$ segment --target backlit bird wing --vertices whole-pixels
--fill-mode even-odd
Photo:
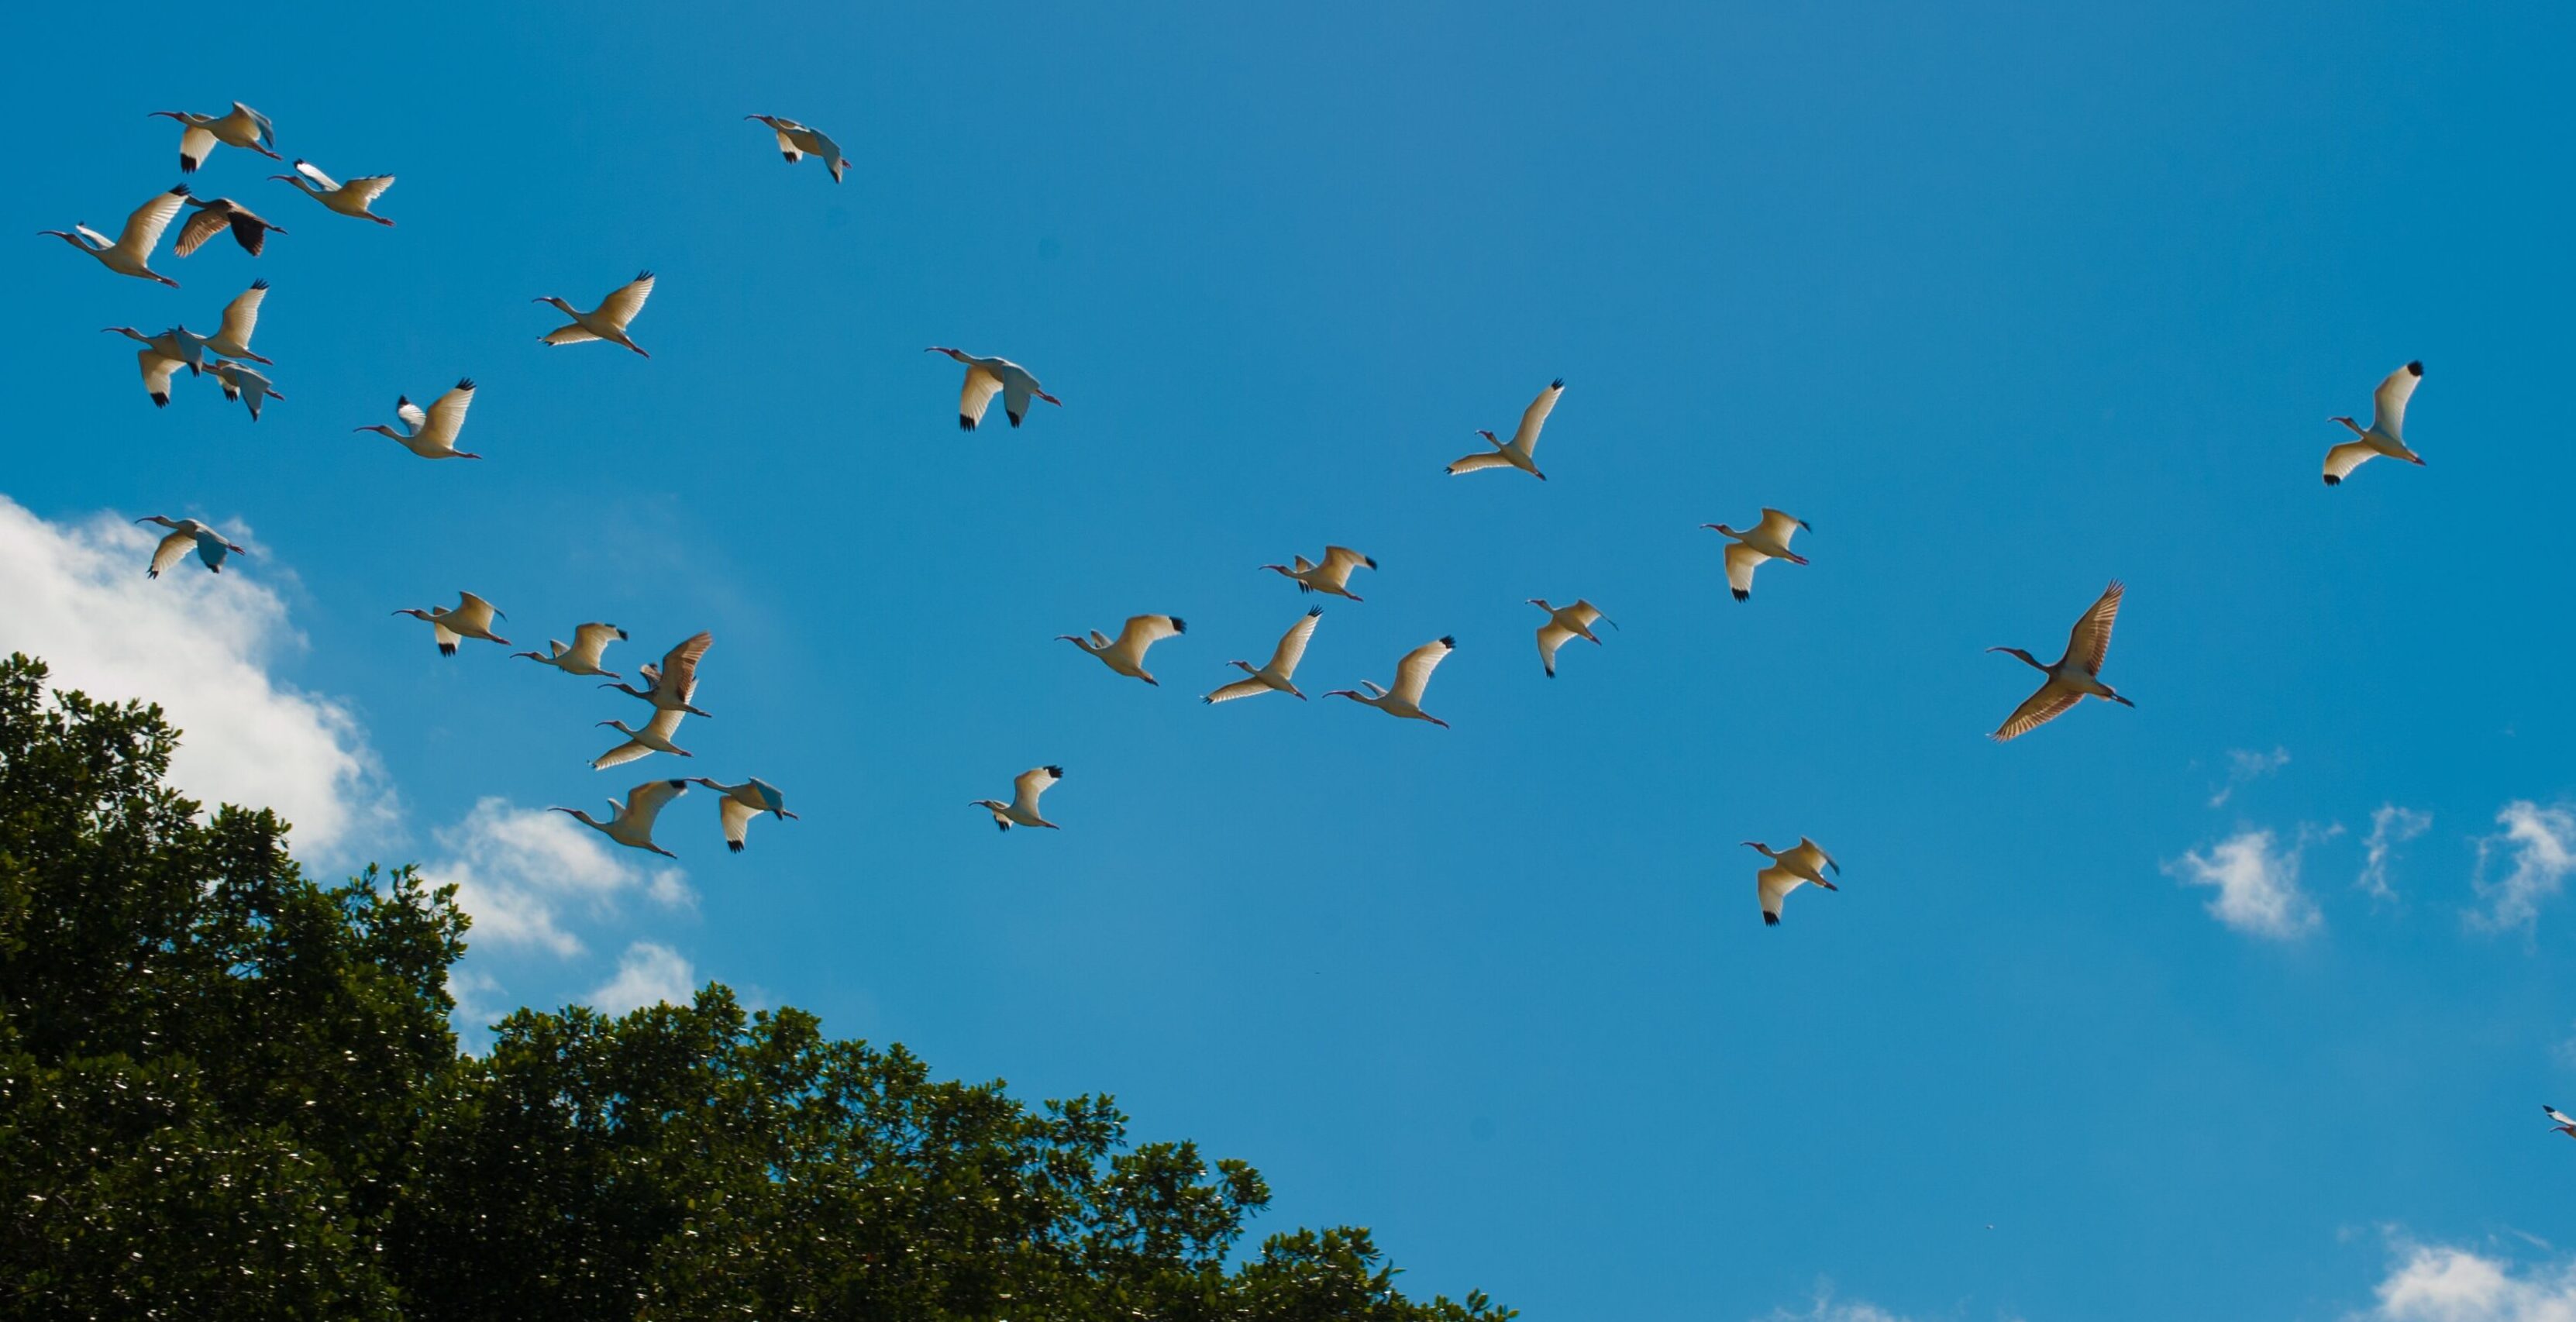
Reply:
[[[643,758],[654,751],[639,741],[631,738],[595,758],[591,764],[595,770],[603,770]]]
[[[720,810],[723,832],[730,847],[739,853],[746,841],[748,823],[762,811],[728,795],[720,799]]]
[[[577,324],[568,324],[549,333],[542,337],[542,342],[551,345],[561,345],[595,341],[602,338]]]
[[[696,673],[700,660],[712,644],[712,631],[702,631],[673,647],[666,653],[660,666],[656,689],[665,689],[674,694],[684,703],[692,701],[697,682]]]
[[[1400,661],[1392,694],[1405,702],[1418,706],[1433,672],[1453,649],[1455,641],[1446,637],[1415,648]]]
[[[305,161],[297,160],[292,168],[325,191],[338,191],[342,185],[317,167]]]
[[[2098,675],[2104,663],[2124,591],[2124,585],[2116,580],[2111,582],[2105,592],[2075,625],[2070,635],[2067,658],[2077,663],[2089,674]]]
[[[115,245],[138,259],[148,256],[182,206],[187,195],[185,187],[158,194],[128,216]]]
[[[612,323],[622,330],[644,306],[654,288],[655,278],[650,271],[639,273],[637,278],[614,291],[604,299],[595,315]]]
[[[1062,777],[1061,767],[1046,766],[1032,769],[1015,778],[1013,807],[1018,811],[1031,816],[1039,815],[1039,797]]]
[[[1282,636],[1267,667],[1282,678],[1290,678],[1302,659],[1318,624],[1321,611],[1320,606],[1310,611]]]
[[[1446,471],[1452,475],[1490,468],[1511,466],[1510,461],[1496,451],[1485,451],[1462,457],[1448,465]]]
[[[1801,837],[1798,849],[1812,856],[1810,862],[1811,868],[1818,863],[1839,875],[1839,865],[1827,852],[1809,838]]]
[[[248,348],[256,327],[261,306],[268,291],[268,281],[262,279],[256,281],[244,292],[225,306],[219,327],[219,335],[239,348]]]
[[[999,378],[979,364],[970,366],[966,373],[959,406],[960,426],[970,431],[981,422],[993,398],[1003,387]]]
[[[209,238],[228,227],[231,219],[229,205],[219,200],[196,209],[181,226],[174,248],[176,256],[186,257],[192,254]]]
[[[667,779],[648,782],[631,790],[621,820],[634,820],[648,835],[658,814],[669,802],[687,791],[687,782],[679,779]]]
[[[157,577],[183,560],[195,547],[195,532],[183,528],[166,534],[157,545],[148,570],[148,577]]]
[[[1267,685],[1256,679],[1247,678],[1223,686],[1205,696],[1204,701],[1209,704],[1216,704],[1271,691]]]
[[[361,201],[362,207],[370,204],[396,182],[395,176],[354,177],[344,187]]]
[[[183,173],[190,172],[203,163],[218,142],[210,128],[191,124],[184,129],[180,151]]]
[[[1146,652],[1153,643],[1185,633],[1185,626],[1181,620],[1167,615],[1139,615],[1128,618],[1115,644],[1140,664]]]
[[[2330,447],[2326,457],[2323,470],[2325,480],[2328,485],[2339,483],[2365,462],[2377,455],[2378,451],[2366,442],[2356,440]]]
[[[415,423],[415,428],[423,439],[452,446],[473,403],[476,387],[472,379],[463,379],[454,387],[440,396],[428,409],[425,423]]]
[[[1761,908],[1768,924],[1775,924],[1779,921],[1785,896],[1805,883],[1805,879],[1785,868],[1775,865],[1764,868],[1757,873],[1757,889]]]
[[[624,636],[622,631],[612,624],[600,623],[586,623],[576,627],[574,644],[569,653],[570,657],[584,665],[595,668],[599,665],[606,646]]]
[[[1997,742],[2009,741],[2061,715],[2079,702],[2082,695],[2075,690],[2063,687],[2051,680],[2044,682],[2036,692],[2015,710],[1991,736]]]
[[[1731,542],[1725,550],[1724,557],[1728,581],[1732,592],[1740,599],[1748,596],[1752,586],[1755,568],[1771,557],[1741,542]]]
[[[148,393],[153,397],[157,405],[166,403],[170,392],[172,379],[176,371],[184,365],[178,360],[164,355],[152,348],[147,347],[138,351],[137,358]]]
[[[489,631],[499,613],[488,601],[470,592],[460,591],[460,604],[449,617],[465,630]]]
[[[1542,429],[1564,388],[1564,382],[1560,379],[1553,382],[1537,396],[1524,412],[1511,444],[1525,455],[1533,454]]]
[[[2422,364],[2418,361],[2412,362],[2387,376],[2374,391],[2374,413],[2371,429],[2394,439],[2402,439],[2402,426],[2407,405],[2422,377]]]
[[[1536,633],[1538,648],[1542,657],[1544,670],[1550,677],[1554,675],[1556,654],[1564,642],[1576,636],[1572,630],[1552,618],[1547,624],[1540,626]]]
[[[1345,579],[1354,567],[1363,566],[1375,569],[1375,563],[1373,559],[1351,548],[1329,544],[1325,550],[1323,565],[1328,571]]]
[[[1777,509],[1765,507],[1757,531],[1775,541],[1785,549],[1796,532],[1807,527],[1804,521]]]

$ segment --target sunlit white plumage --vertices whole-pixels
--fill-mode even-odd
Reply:
[[[1547,476],[1535,466],[1534,453],[1542,429],[1563,391],[1565,382],[1560,378],[1543,390],[1527,408],[1513,437],[1509,442],[1500,441],[1491,430],[1477,432],[1496,449],[1466,456],[1448,465],[1445,471],[1453,475],[1490,468],[1509,466],[1529,473],[1543,481]]]
[[[460,592],[460,604],[456,607],[408,608],[394,611],[393,614],[410,616],[433,624],[435,640],[442,655],[456,655],[460,638],[473,638],[507,646],[510,641],[491,632],[494,621],[507,618],[486,600],[470,592]]]
[[[1302,555],[1294,557],[1294,565],[1266,564],[1258,568],[1279,573],[1297,583],[1301,592],[1320,592],[1344,597],[1356,602],[1364,600],[1348,590],[1349,579],[1356,568],[1365,567],[1373,570],[1379,567],[1374,559],[1348,547],[1327,545],[1322,563],[1311,562]]]
[[[676,730],[687,713],[678,709],[657,709],[644,727],[637,729],[629,727],[620,720],[601,721],[599,725],[616,729],[628,736],[626,741],[601,754],[590,763],[594,769],[604,769],[636,760],[656,751],[683,757],[694,755],[673,742]]]
[[[1420,720],[1448,729],[1448,723],[1423,711],[1420,702],[1433,672],[1454,648],[1454,637],[1445,636],[1408,653],[1400,660],[1393,689],[1384,689],[1369,681],[1360,681],[1368,693],[1345,690],[1328,691],[1324,696],[1343,696],[1401,718]]]
[[[1618,626],[1587,600],[1579,599],[1568,607],[1554,607],[1546,599],[1529,599],[1529,603],[1549,613],[1551,619],[1536,630],[1536,639],[1546,675],[1552,678],[1556,673],[1555,661],[1558,650],[1564,642],[1579,637],[1600,645],[1602,641],[1589,628],[1596,621]]]
[[[375,432],[394,439],[417,456],[429,459],[482,459],[480,454],[458,450],[454,444],[474,400],[475,382],[468,377],[440,396],[426,411],[403,396],[398,397],[397,412],[402,431],[380,423],[354,428],[359,432]]]
[[[1179,617],[1149,614],[1129,617],[1115,641],[1094,630],[1088,636],[1060,635],[1057,640],[1071,642],[1085,652],[1099,659],[1114,672],[1158,686],[1158,681],[1143,668],[1146,652],[1154,643],[1184,634],[1187,624]]]
[[[2087,695],[2134,707],[2134,703],[2097,679],[2108,649],[2125,586],[2116,579],[2074,625],[2065,654],[2054,664],[2041,664],[2029,653],[2018,648],[1996,647],[1986,650],[2011,654],[2047,675],[2039,689],[2013,712],[1991,737],[1999,742],[2008,741],[2069,711]]]
[[[967,367],[959,408],[959,424],[963,430],[976,430],[996,393],[1003,397],[1006,415],[1011,426],[1020,426],[1034,398],[1061,406],[1062,401],[1046,392],[1026,369],[1004,358],[975,356],[953,348],[933,346],[924,351],[943,354]]]
[[[2544,1103],[2544,1111],[2552,1121],[2552,1131],[2562,1133],[2572,1138],[2576,1138],[2576,1117],[2572,1117],[2560,1111],[2553,1106]]]
[[[236,100],[225,115],[212,116],[183,111],[151,111],[146,117],[167,117],[184,125],[179,162],[183,174],[197,171],[217,143],[250,150],[271,159],[278,159],[271,120]]]
[[[263,252],[267,232],[288,233],[284,228],[264,219],[232,199],[200,200],[190,197],[184,203],[195,210],[182,225],[174,244],[175,255],[184,258],[190,256],[215,234],[229,230],[238,245],[255,258]]]
[[[265,278],[256,280],[243,292],[226,305],[215,333],[205,338],[205,349],[224,357],[272,365],[271,360],[251,351],[249,344],[255,332],[261,308],[269,288],[269,282]]]
[[[604,650],[610,643],[627,639],[626,631],[610,623],[592,622],[576,626],[574,643],[569,647],[559,640],[548,639],[549,653],[532,651],[514,653],[513,657],[526,657],[575,676],[603,676],[613,679],[623,679],[622,674],[601,668]]]
[[[687,792],[688,781],[680,779],[648,781],[633,788],[623,803],[611,797],[612,818],[605,823],[580,810],[557,806],[550,810],[565,812],[604,834],[620,844],[675,858],[676,854],[655,844],[651,838],[655,819],[669,801]]]
[[[631,281],[606,295],[597,308],[585,313],[558,296],[543,296],[532,301],[549,304],[574,319],[572,323],[541,336],[541,342],[552,346],[594,341],[610,341],[648,358],[650,354],[630,339],[626,328],[644,306],[654,288],[655,276],[646,270]]]
[[[395,176],[357,177],[343,184],[304,160],[298,159],[293,163],[296,174],[271,176],[275,180],[286,181],[336,213],[366,219],[391,227],[395,221],[371,212],[372,202],[395,183]]]
[[[160,539],[147,569],[147,578],[156,578],[194,551],[211,572],[221,573],[221,565],[228,554],[246,554],[244,548],[229,542],[209,526],[193,518],[176,520],[160,515],[139,518],[136,522],[155,524],[173,530]]]
[[[741,853],[746,847],[747,827],[752,820],[764,812],[781,819],[797,820],[798,814],[784,809],[783,797],[775,787],[756,777],[748,779],[744,784],[728,786],[710,778],[694,777],[693,782],[707,787],[723,796],[719,802],[722,826],[730,852]]]
[[[850,164],[834,140],[820,131],[788,118],[755,114],[746,116],[747,120],[762,122],[774,131],[779,149],[787,163],[794,165],[805,155],[812,155],[825,163],[834,182],[841,182]]]
[[[211,367],[227,400],[246,400],[249,413],[255,423],[260,417],[265,399],[272,398],[283,400],[284,396],[265,375],[244,364],[230,361],[217,361]]]
[[[712,631],[702,631],[671,647],[658,665],[649,663],[638,667],[638,674],[645,682],[645,687],[639,688],[620,682],[601,685],[653,703],[657,709],[685,712],[703,717],[709,714],[692,705],[697,683],[697,669],[701,659],[712,644]]]
[[[2408,403],[2423,375],[2422,361],[2412,361],[2388,375],[2374,391],[2374,416],[2366,429],[2348,415],[2331,419],[2355,433],[2357,439],[2331,447],[2324,463],[2323,482],[2330,487],[2338,484],[2365,461],[2383,455],[2425,467],[2425,461],[2402,440],[2403,422]]]
[[[171,380],[179,368],[186,367],[192,375],[202,374],[205,362],[204,353],[205,339],[187,332],[184,327],[173,327],[156,336],[147,336],[132,326],[104,327],[104,333],[117,333],[146,346],[137,352],[137,359],[147,391],[157,407],[166,407],[169,401]]]
[[[1293,674],[1301,661],[1319,621],[1322,607],[1311,609],[1282,636],[1268,662],[1257,668],[1242,659],[1226,663],[1245,671],[1249,677],[1223,686],[1204,696],[1202,702],[1213,705],[1269,691],[1285,692],[1304,701],[1306,697],[1293,683]]]
[[[1740,602],[1749,599],[1755,569],[1767,559],[1783,559],[1801,566],[1809,563],[1806,558],[1790,551],[1790,541],[1799,530],[1813,531],[1809,524],[1780,510],[1764,507],[1760,522],[1753,528],[1740,532],[1722,523],[1700,525],[1735,540],[1725,550],[1725,566],[1732,596]]]
[[[1039,797],[1065,775],[1062,766],[1048,765],[1029,770],[1016,777],[1014,783],[1014,799],[1008,803],[989,799],[973,801],[969,804],[990,811],[998,828],[1006,832],[1014,825],[1051,829],[1061,829],[1058,825],[1044,819],[1039,812]]]
[[[1781,920],[1782,903],[1787,894],[1803,884],[1813,883],[1827,890],[1838,890],[1837,886],[1825,876],[1825,868],[1839,874],[1839,865],[1810,839],[1802,837],[1797,845],[1786,851],[1775,851],[1766,845],[1752,841],[1742,842],[1771,860],[1770,865],[1757,872],[1757,892],[1765,925],[1778,925]]]
[[[176,289],[179,282],[151,271],[148,264],[151,252],[188,197],[188,187],[184,183],[145,202],[128,216],[116,240],[79,223],[71,231],[39,230],[39,236],[60,237],[113,272],[154,281]]]

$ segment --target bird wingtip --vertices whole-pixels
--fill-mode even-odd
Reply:
[[[1454,636],[1448,635],[1444,635],[1438,640],[1445,649],[1454,649],[1455,643]]]
[[[737,854],[743,852],[745,847],[744,843],[739,841],[727,841],[729,851]]]
[[[2410,375],[2419,378],[2424,375],[2423,363],[2419,360],[2412,360],[2407,365],[2406,369]]]
[[[1740,602],[1749,600],[1749,590],[1735,589],[1731,589],[1731,594],[1735,600]]]
[[[1766,911],[1763,915],[1765,926],[1776,926],[1780,924],[1780,917],[1776,914],[1771,913]]]

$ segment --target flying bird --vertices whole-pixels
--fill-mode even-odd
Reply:
[[[480,454],[458,450],[454,443],[473,401],[476,387],[473,380],[467,377],[442,395],[426,410],[408,400],[407,395],[398,397],[397,412],[403,431],[379,423],[353,429],[358,432],[377,432],[395,440],[416,455],[428,459],[482,459]]]
[[[1096,630],[1089,631],[1088,638],[1072,635],[1057,635],[1057,640],[1071,642],[1085,652],[1099,659],[1114,672],[1158,686],[1159,682],[1142,667],[1146,652],[1156,642],[1185,634],[1187,624],[1179,617],[1149,614],[1130,617],[1125,623],[1119,636],[1113,641]]]
[[[1033,397],[1060,406],[1063,401],[1047,393],[1026,369],[1006,359],[978,357],[953,348],[933,346],[924,351],[944,354],[967,367],[959,409],[959,423],[962,430],[975,431],[995,394],[1002,394],[1010,426],[1020,427]]]
[[[393,611],[393,615],[407,615],[433,624],[434,636],[441,655],[455,656],[460,638],[475,638],[507,646],[510,641],[491,632],[493,621],[507,618],[487,601],[470,592],[460,592],[460,603],[456,608],[434,607],[427,610],[412,608]]]
[[[245,400],[253,422],[258,422],[265,398],[285,398],[263,374],[252,368],[237,362],[218,360],[211,368],[227,401]]]
[[[776,116],[753,114],[744,118],[766,124],[774,131],[779,149],[789,165],[797,164],[804,155],[813,155],[825,163],[835,183],[840,183],[850,164],[836,143],[827,135],[793,120]]]
[[[1799,530],[1813,531],[1804,520],[1765,506],[1760,522],[1753,528],[1740,532],[1722,523],[1700,525],[1732,539],[1725,552],[1725,565],[1732,595],[1738,602],[1749,599],[1755,569],[1768,559],[1783,559],[1803,567],[1810,561],[1789,549],[1790,541]]]
[[[274,143],[273,125],[267,117],[236,101],[226,115],[212,116],[183,111],[151,111],[146,117],[167,117],[184,125],[180,150],[180,167],[183,173],[194,173],[217,143],[251,150],[270,159],[280,159]]]
[[[274,365],[271,360],[251,351],[248,345],[255,331],[261,306],[269,288],[269,282],[265,278],[256,280],[243,292],[226,305],[215,334],[205,338],[204,348],[223,357]]]
[[[728,786],[710,778],[694,777],[693,782],[707,787],[723,796],[719,802],[722,824],[730,852],[740,853],[745,849],[748,824],[764,811],[784,820],[797,819],[798,815],[783,808],[783,796],[775,787],[756,777],[750,778],[743,784]]]
[[[1311,609],[1282,636],[1268,662],[1258,669],[1242,659],[1226,663],[1246,671],[1249,678],[1224,685],[1203,697],[1203,702],[1211,705],[1270,691],[1285,692],[1303,701],[1307,698],[1293,683],[1293,674],[1302,659],[1318,623],[1323,608],[1319,606]]]
[[[2544,1104],[2544,1111],[2553,1123],[2551,1127],[2552,1131],[2566,1134],[2572,1138],[2576,1138],[2576,1120],[2552,1106]]]
[[[2327,486],[2337,485],[2364,461],[2382,455],[2424,466],[2426,461],[2410,449],[2401,437],[2405,410],[2424,373],[2421,360],[2413,361],[2388,375],[2374,391],[2374,416],[2366,430],[2348,415],[2331,419],[2355,433],[2357,439],[2331,447],[2324,461],[2323,480]]]
[[[205,339],[187,332],[183,327],[174,327],[157,336],[147,336],[131,326],[105,327],[102,332],[121,334],[144,345],[136,354],[148,393],[157,407],[166,407],[170,396],[170,383],[177,370],[184,366],[195,376],[203,373]]]
[[[192,518],[175,521],[165,516],[155,515],[139,519],[138,523],[156,524],[172,530],[159,541],[147,570],[147,577],[156,579],[166,570],[175,566],[193,550],[210,571],[218,573],[227,554],[247,554],[243,548],[224,539],[209,526]]]
[[[1536,630],[1537,644],[1546,676],[1553,678],[1556,674],[1555,659],[1559,648],[1568,640],[1579,637],[1600,645],[1601,641],[1589,626],[1596,621],[1617,625],[1587,600],[1580,599],[1567,607],[1555,607],[1544,599],[1529,599],[1528,603],[1550,613],[1550,620]]]
[[[1448,723],[1424,712],[1419,704],[1433,672],[1454,647],[1454,637],[1445,636],[1412,650],[1400,661],[1393,690],[1384,689],[1369,681],[1360,681],[1368,691],[1366,695],[1350,690],[1328,691],[1325,696],[1344,696],[1396,717],[1425,721],[1449,729]]]
[[[1061,829],[1058,825],[1044,819],[1039,812],[1040,795],[1064,777],[1063,767],[1051,765],[1031,769],[1016,777],[1014,783],[1014,799],[1008,804],[989,799],[974,801],[970,804],[990,811],[998,828],[1006,832],[1014,825],[1050,829]]]
[[[684,712],[704,717],[709,714],[692,705],[700,659],[712,645],[712,631],[703,631],[682,641],[667,652],[658,666],[650,663],[637,667],[646,687],[639,689],[621,682],[601,685],[650,702],[659,709]]]
[[[627,740],[598,756],[591,764],[596,771],[636,760],[654,752],[662,752],[682,757],[694,755],[673,743],[673,735],[686,714],[680,709],[658,709],[641,730],[630,728],[620,720],[601,721],[598,725],[614,728],[627,735]]]
[[[655,277],[651,271],[643,271],[633,280],[608,294],[596,309],[585,313],[558,296],[537,297],[534,302],[550,304],[573,319],[572,323],[541,336],[541,342],[552,346],[594,341],[606,341],[618,344],[648,358],[650,354],[632,341],[625,328],[644,306],[654,287]]]
[[[1476,433],[1497,448],[1491,451],[1468,455],[1448,465],[1445,471],[1452,475],[1508,465],[1529,473],[1543,481],[1547,476],[1534,465],[1534,451],[1541,431],[1564,388],[1562,378],[1552,382],[1526,409],[1512,440],[1506,444],[1487,429]]]
[[[1998,742],[2009,741],[2069,711],[2088,695],[2132,707],[2136,705],[2097,678],[2105,659],[2125,587],[2116,579],[2073,626],[2066,651],[2055,664],[2041,664],[2028,652],[2012,647],[1992,647],[1986,651],[2008,653],[2047,675],[2039,689],[2019,706],[1991,737]]]
[[[1355,568],[1364,566],[1374,571],[1378,566],[1374,559],[1348,547],[1327,545],[1321,565],[1311,562],[1301,555],[1294,556],[1294,565],[1266,564],[1258,568],[1279,573],[1297,583],[1301,592],[1322,592],[1358,602],[1364,600],[1348,590],[1348,582]]]
[[[568,648],[561,640],[548,639],[549,655],[531,651],[513,653],[513,657],[526,657],[575,676],[603,676],[613,679],[623,679],[622,674],[601,669],[602,655],[607,644],[628,639],[626,631],[612,624],[594,622],[577,625],[574,644]]]
[[[611,797],[612,818],[604,823],[583,811],[559,806],[550,809],[567,813],[620,844],[674,858],[676,854],[653,843],[651,835],[656,817],[669,801],[687,792],[688,781],[680,779],[648,781],[633,788],[623,803]]]
[[[342,184],[306,161],[298,159],[292,163],[297,174],[270,176],[275,180],[288,182],[336,213],[370,220],[389,227],[395,224],[393,220],[374,214],[370,209],[372,202],[395,183],[395,176],[357,177]]]
[[[190,196],[185,205],[196,209],[181,226],[174,248],[176,255],[182,258],[190,256],[211,237],[228,229],[239,246],[255,258],[262,254],[267,232],[288,233],[284,228],[265,220],[232,199],[222,198],[201,201]]]
[[[1802,837],[1798,845],[1787,851],[1775,851],[1757,841],[1742,842],[1772,861],[1757,873],[1757,889],[1765,925],[1780,924],[1782,903],[1787,894],[1802,884],[1813,883],[1827,890],[1839,889],[1819,868],[1829,868],[1838,875],[1840,866],[1810,840]]]
[[[149,256],[190,193],[183,183],[148,200],[129,215],[115,241],[83,224],[76,224],[73,231],[39,230],[39,236],[59,237],[94,258],[111,271],[177,288],[178,282],[149,270]]]

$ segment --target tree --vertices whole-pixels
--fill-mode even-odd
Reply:
[[[1408,1301],[1365,1230],[1295,1231],[1229,1264],[1269,1188],[1245,1163],[1207,1160],[1189,1142],[1129,1145],[1124,1119],[1106,1096],[1024,1105],[1000,1084],[941,1081],[902,1047],[829,1039],[810,1013],[745,1013],[724,987],[613,1019],[582,1008],[511,1014],[481,1057],[458,1053],[444,983],[469,925],[451,895],[403,869],[322,887],[302,875],[274,814],[223,808],[209,816],[163,783],[176,736],[156,708],[46,692],[44,666],[19,655],[0,663],[0,1317],[211,1319],[1170,1319],[1174,1322],[1498,1322],[1513,1315],[1484,1299]]]

